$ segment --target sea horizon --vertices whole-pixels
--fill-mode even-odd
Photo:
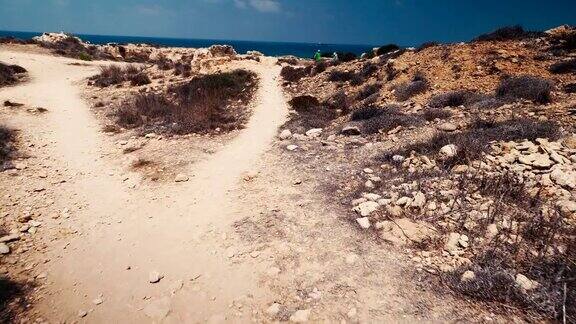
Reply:
[[[239,54],[244,54],[248,51],[258,51],[268,56],[276,56],[293,55],[298,57],[307,58],[312,57],[317,50],[324,52],[349,52],[359,55],[369,51],[378,46],[372,45],[346,44],[320,43],[294,42],[236,40],[220,39],[183,38],[163,37],[133,36],[82,34],[70,33],[91,44],[100,45],[111,43],[124,44],[132,43],[135,44],[147,44],[170,47],[193,48],[201,48],[223,44],[233,46]],[[0,30],[0,37],[12,37],[20,39],[31,39],[36,36],[39,36],[47,32],[12,31],[4,30]]]

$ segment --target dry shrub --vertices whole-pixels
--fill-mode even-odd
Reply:
[[[494,109],[500,107],[508,102],[508,101],[501,98],[497,98],[489,96],[486,96],[485,98],[478,101],[472,104],[473,109],[474,108],[483,110],[484,109]]]
[[[3,86],[10,85],[16,83],[18,80],[18,75],[21,74],[28,72],[23,67],[16,65],[8,65],[0,62],[0,87]]]
[[[550,72],[556,74],[576,73],[576,59],[570,59],[570,60],[558,62],[551,65],[549,69]]]
[[[366,120],[377,117],[385,113],[387,111],[384,109],[379,107],[371,106],[369,107],[363,107],[356,110],[351,114],[351,120],[354,121]]]
[[[319,101],[316,97],[308,95],[301,95],[303,96],[299,96],[292,98],[289,102],[289,103],[292,108],[293,109],[298,112],[302,112],[306,111],[312,107],[316,107],[320,106],[320,102]]]
[[[420,52],[428,48],[434,47],[440,45],[436,42],[432,42],[434,41],[430,42],[426,42],[417,47],[415,51],[416,51],[416,53]]]
[[[29,294],[35,289],[35,284],[28,282],[19,282],[12,280],[7,277],[1,276],[0,279],[0,323],[16,323],[26,321],[24,316],[29,310],[31,299]]]
[[[362,78],[366,79],[368,78],[376,72],[378,71],[378,66],[375,64],[371,62],[366,62],[362,67],[360,71],[359,70],[359,74]]]
[[[188,82],[169,89],[169,95],[163,94],[138,94],[128,102],[120,107],[115,113],[118,124],[125,127],[152,126],[162,126],[165,131],[181,134],[194,133],[205,133],[218,128],[227,131],[241,127],[246,121],[245,105],[252,97],[256,84],[256,74],[245,70],[235,70],[230,72],[197,76]]]
[[[437,119],[445,119],[449,118],[453,115],[452,114],[449,110],[441,109],[425,109],[422,115],[423,118],[427,121],[433,121]]]
[[[526,99],[538,103],[547,103],[551,101],[551,95],[552,85],[550,81],[539,77],[526,75],[506,78],[501,81],[496,91],[497,97],[509,99]]]
[[[405,101],[414,96],[415,95],[426,92],[429,86],[428,80],[426,78],[421,72],[417,72],[411,81],[398,84],[395,88],[395,96],[397,100],[401,101]]]
[[[382,112],[381,114],[376,114],[374,117],[365,119],[362,124],[362,129],[365,134],[374,134],[380,132],[387,132],[399,126],[407,127],[410,126],[414,126],[422,124],[422,120],[420,116],[407,114],[402,113],[399,106],[395,105],[388,105],[381,108]],[[363,115],[361,113],[360,117],[367,117],[370,115],[366,113],[371,111],[365,111]],[[371,113],[375,113],[377,110],[373,109]],[[356,116],[357,119],[360,116]]]
[[[338,60],[342,62],[350,62],[357,59],[357,55],[353,53],[349,52],[337,52]]]
[[[470,90],[458,90],[439,94],[434,96],[430,98],[428,105],[433,108],[456,107],[463,105],[466,106],[476,103],[487,98],[487,96]]]
[[[328,99],[323,102],[323,104],[331,109],[343,111],[341,112],[346,113],[349,111],[351,101],[350,99],[344,90],[339,90],[328,98]]]
[[[388,44],[378,48],[375,53],[378,56],[384,55],[399,50],[400,48],[398,45],[394,44]]]
[[[413,152],[424,155],[436,156],[441,148],[446,145],[453,144],[457,146],[457,154],[453,158],[443,161],[444,167],[449,168],[458,164],[468,164],[481,157],[482,153],[487,152],[490,148],[490,143],[494,141],[500,141],[533,140],[537,138],[548,138],[552,140],[559,138],[560,133],[556,124],[552,122],[541,122],[526,118],[518,118],[499,122],[482,120],[478,120],[471,125],[468,130],[458,133],[440,133],[434,136],[427,141],[413,144],[399,150],[386,154],[384,157],[388,159],[397,154],[406,156]]]
[[[0,162],[3,162],[9,159],[13,153],[14,149],[15,135],[15,131],[5,126],[0,125]]]
[[[378,94],[382,86],[378,83],[371,83],[373,84],[368,84],[363,87],[362,88],[358,93],[356,96],[357,101],[358,100],[363,100],[375,94]]]
[[[305,131],[311,128],[322,128],[326,126],[338,116],[336,110],[320,102],[313,96],[304,95],[293,98],[289,103],[291,107],[297,114],[290,119],[289,126],[297,127]]]
[[[521,308],[528,319],[537,321],[542,320],[561,320],[565,315],[567,322],[576,321],[576,261],[574,228],[560,212],[542,200],[529,194],[522,179],[517,175],[510,173],[492,173],[484,171],[458,177],[457,190],[462,202],[455,211],[464,216],[456,225],[456,230],[475,237],[483,237],[489,224],[497,224],[501,231],[484,245],[477,248],[471,259],[472,265],[463,267],[454,272],[443,276],[451,288],[458,292],[479,300],[511,305]],[[468,205],[465,198],[477,194],[492,198],[494,202],[486,217],[479,220],[477,226],[465,228],[468,212],[476,207],[472,204]],[[515,276],[518,272],[539,283],[539,287],[527,292],[522,290],[515,282]],[[460,280],[462,273],[467,270],[473,270],[476,278],[466,281]],[[564,246],[564,253],[559,247]]]
[[[576,93],[576,83],[571,83],[569,84],[565,84],[563,88],[564,92],[569,93]]]
[[[284,80],[288,82],[294,82],[298,81],[304,77],[309,75],[311,70],[311,66],[305,67],[300,67],[288,66],[290,65],[282,67],[281,73],[280,73]]]
[[[523,27],[519,25],[513,26],[508,26],[500,28],[492,32],[478,36],[473,41],[477,42],[480,41],[499,41],[516,40],[530,38],[539,36],[543,33],[535,32],[525,31]]]
[[[334,69],[329,72],[328,77],[328,81],[335,82],[343,82],[350,81],[354,78],[355,74],[353,72],[347,71],[342,71]]]
[[[107,87],[113,85],[117,85],[122,83],[125,81],[129,81],[132,86],[140,86],[152,83],[151,81],[145,72],[141,69],[133,65],[129,65],[123,68],[116,65],[108,65],[100,68],[100,74],[94,76],[90,78],[95,86],[102,87]]]

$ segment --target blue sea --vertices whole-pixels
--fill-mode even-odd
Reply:
[[[270,56],[292,55],[304,58],[311,58],[317,50],[330,53],[337,52],[351,52],[358,55],[371,50],[375,46],[367,45],[324,44],[281,42],[247,41],[231,40],[197,39],[162,38],[150,37],[120,36],[92,35],[80,34],[75,35],[85,41],[94,44],[99,44],[116,43],[120,44],[133,43],[144,43],[172,47],[199,48],[204,47],[208,47],[215,44],[227,44],[233,46],[238,53],[243,54],[251,50],[255,50]],[[30,39],[43,33],[29,32],[0,31],[0,37],[5,37],[10,36],[21,39]]]

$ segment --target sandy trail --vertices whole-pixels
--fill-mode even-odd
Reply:
[[[94,73],[95,67],[70,66],[67,59],[29,54],[0,52],[0,60],[24,66],[31,76],[30,83],[2,90],[0,94],[26,104],[48,108],[46,127],[40,130],[22,128],[24,132],[41,132],[44,141],[52,144],[55,163],[60,163],[73,178],[71,186],[59,195],[59,204],[79,207],[72,210],[71,226],[79,230],[79,235],[69,240],[56,241],[43,258],[50,259],[45,268],[49,284],[44,287],[45,298],[36,306],[45,319],[52,321],[74,321],[79,310],[90,311],[85,320],[92,322],[140,323],[145,322],[200,322],[211,320],[249,321],[251,313],[229,306],[234,303],[256,304],[263,308],[269,301],[258,283],[261,274],[267,268],[266,257],[253,261],[235,262],[234,255],[244,247],[232,242],[227,232],[232,222],[246,216],[238,207],[241,203],[228,194],[235,190],[243,172],[248,171],[267,148],[278,128],[284,121],[287,110],[285,100],[277,81],[280,69],[271,62],[249,65],[260,77],[256,108],[248,125],[231,143],[208,159],[193,166],[189,173],[191,180],[181,184],[169,184],[159,189],[146,191],[130,190],[124,181],[126,175],[106,159],[107,152],[114,149],[109,141],[100,134],[97,122],[80,96],[79,88],[73,84]],[[165,277],[157,284],[148,283],[150,271],[157,271]],[[101,295],[104,303],[97,307],[91,301]]]

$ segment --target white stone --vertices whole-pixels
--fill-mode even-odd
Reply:
[[[368,217],[363,217],[361,218],[357,218],[356,221],[360,226],[361,228],[366,229],[370,228],[371,225]]]
[[[149,274],[149,282],[152,283],[158,283],[163,277],[164,276],[157,271],[151,271]]]
[[[464,282],[470,281],[475,279],[475,273],[472,271],[468,270],[463,273],[461,277],[461,281]]]
[[[282,140],[290,139],[292,136],[292,134],[290,130],[289,129],[285,129],[279,134],[279,138]]]
[[[353,210],[359,214],[364,217],[368,216],[379,208],[381,206],[376,202],[372,201],[369,201],[361,203],[359,205],[353,208]]]
[[[296,323],[303,323],[307,322],[311,312],[310,308],[305,310],[298,310],[290,316],[290,321]]]
[[[299,147],[296,145],[293,144],[289,145],[285,148],[289,151],[293,151],[297,149]]]
[[[454,144],[450,144],[442,147],[439,151],[440,154],[442,158],[447,159],[456,156],[457,152],[457,148]]]
[[[314,128],[312,129],[311,129],[306,132],[306,136],[311,137],[309,138],[314,138],[320,136],[323,130],[321,129],[323,128]]]
[[[187,182],[189,179],[189,177],[183,174],[177,174],[175,178],[175,182]]]

